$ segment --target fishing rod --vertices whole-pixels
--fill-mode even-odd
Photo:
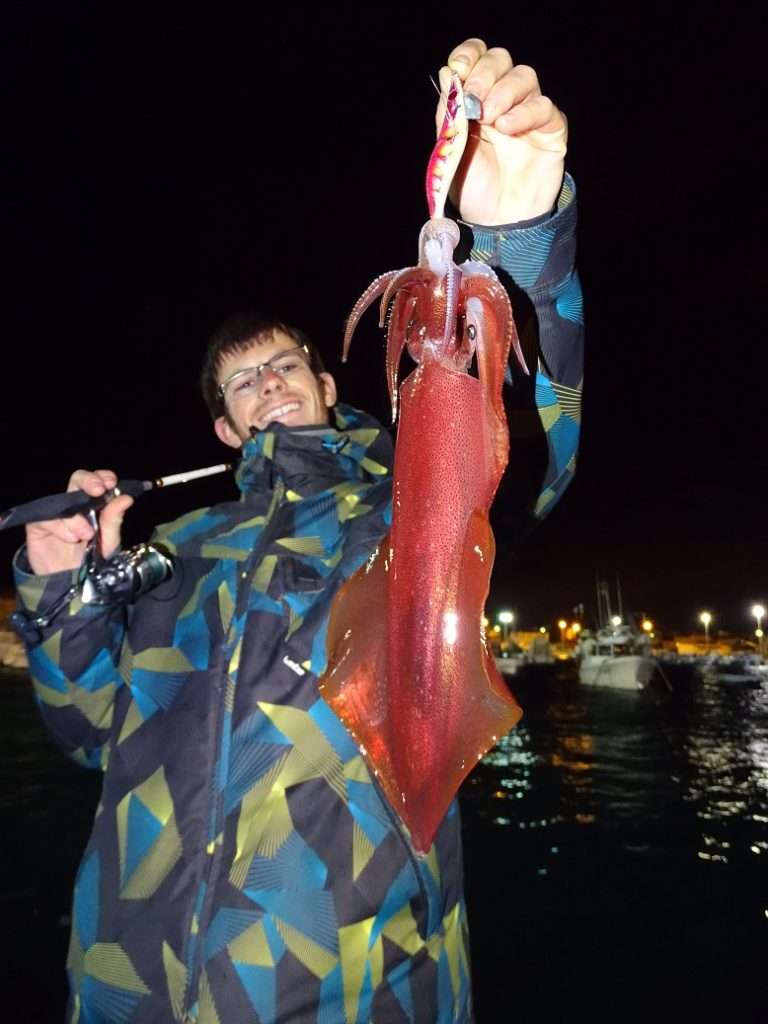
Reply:
[[[226,472],[233,468],[231,464],[227,463],[169,475],[152,480],[119,480],[115,487],[98,496],[92,496],[78,490],[46,496],[11,508],[0,514],[0,531],[19,525],[61,518],[67,518],[80,514],[86,515],[101,509],[112,499],[124,493],[138,498],[151,490],[175,485]]]
[[[233,468],[231,464],[220,464],[215,466],[169,475],[152,480],[119,480],[115,487],[98,496],[91,496],[80,490],[52,495],[13,507],[0,515],[0,530],[20,525],[83,514],[94,528],[94,535],[88,543],[76,580],[62,596],[49,608],[32,612],[20,608],[9,617],[12,625],[28,643],[38,643],[42,637],[41,630],[49,625],[58,614],[77,597],[85,604],[106,607],[132,603],[175,575],[176,559],[169,549],[158,543],[142,543],[116,553],[106,560],[101,556],[98,511],[114,498],[124,493],[137,498],[151,490],[188,482],[228,471]]]

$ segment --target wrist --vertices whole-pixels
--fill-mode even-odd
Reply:
[[[497,227],[505,225],[529,226],[527,222],[536,222],[548,217],[554,209],[563,183],[563,173],[555,181],[551,180],[534,189],[518,190],[507,190],[492,209],[477,209],[477,216],[464,218],[479,225],[487,227]]]

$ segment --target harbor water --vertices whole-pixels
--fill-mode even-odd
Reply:
[[[526,713],[521,724],[481,762],[462,788],[466,888],[470,919],[477,1024],[690,1021],[766,1022],[768,1017],[768,686],[746,689],[701,680],[691,669],[677,668],[667,687],[636,694],[581,687],[572,666],[531,666],[509,681]],[[0,676],[0,746],[2,818],[2,958],[7,1006],[25,1008],[10,1019],[40,1024],[62,1021],[66,990],[64,974],[71,884],[98,798],[99,777],[70,764],[51,743],[40,724],[24,671],[4,671]]]

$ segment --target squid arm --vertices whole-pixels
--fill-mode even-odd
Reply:
[[[381,295],[386,292],[390,284],[402,271],[391,271],[378,276],[366,289],[355,304],[346,321],[343,343],[342,356],[342,362],[346,362],[348,358],[352,337],[362,316],[373,302]]]

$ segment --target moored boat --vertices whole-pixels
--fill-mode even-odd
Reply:
[[[580,644],[579,679],[582,684],[634,691],[642,689],[649,685],[656,669],[657,663],[650,655],[647,637],[625,623],[602,627],[594,636],[584,637]]]
[[[699,669],[700,674],[704,680],[730,686],[757,688],[761,686],[763,679],[768,678],[768,666],[759,655],[747,653],[739,655],[723,656],[706,659]]]
[[[605,581],[597,580],[598,620],[601,624],[595,634],[583,631],[579,645],[579,679],[582,684],[636,692],[648,686],[659,666],[657,660],[651,656],[649,634],[634,625],[631,618],[626,622],[622,613],[621,591],[617,580],[617,601],[619,614],[613,615],[609,587]],[[663,671],[659,669],[665,681],[670,686]]]

